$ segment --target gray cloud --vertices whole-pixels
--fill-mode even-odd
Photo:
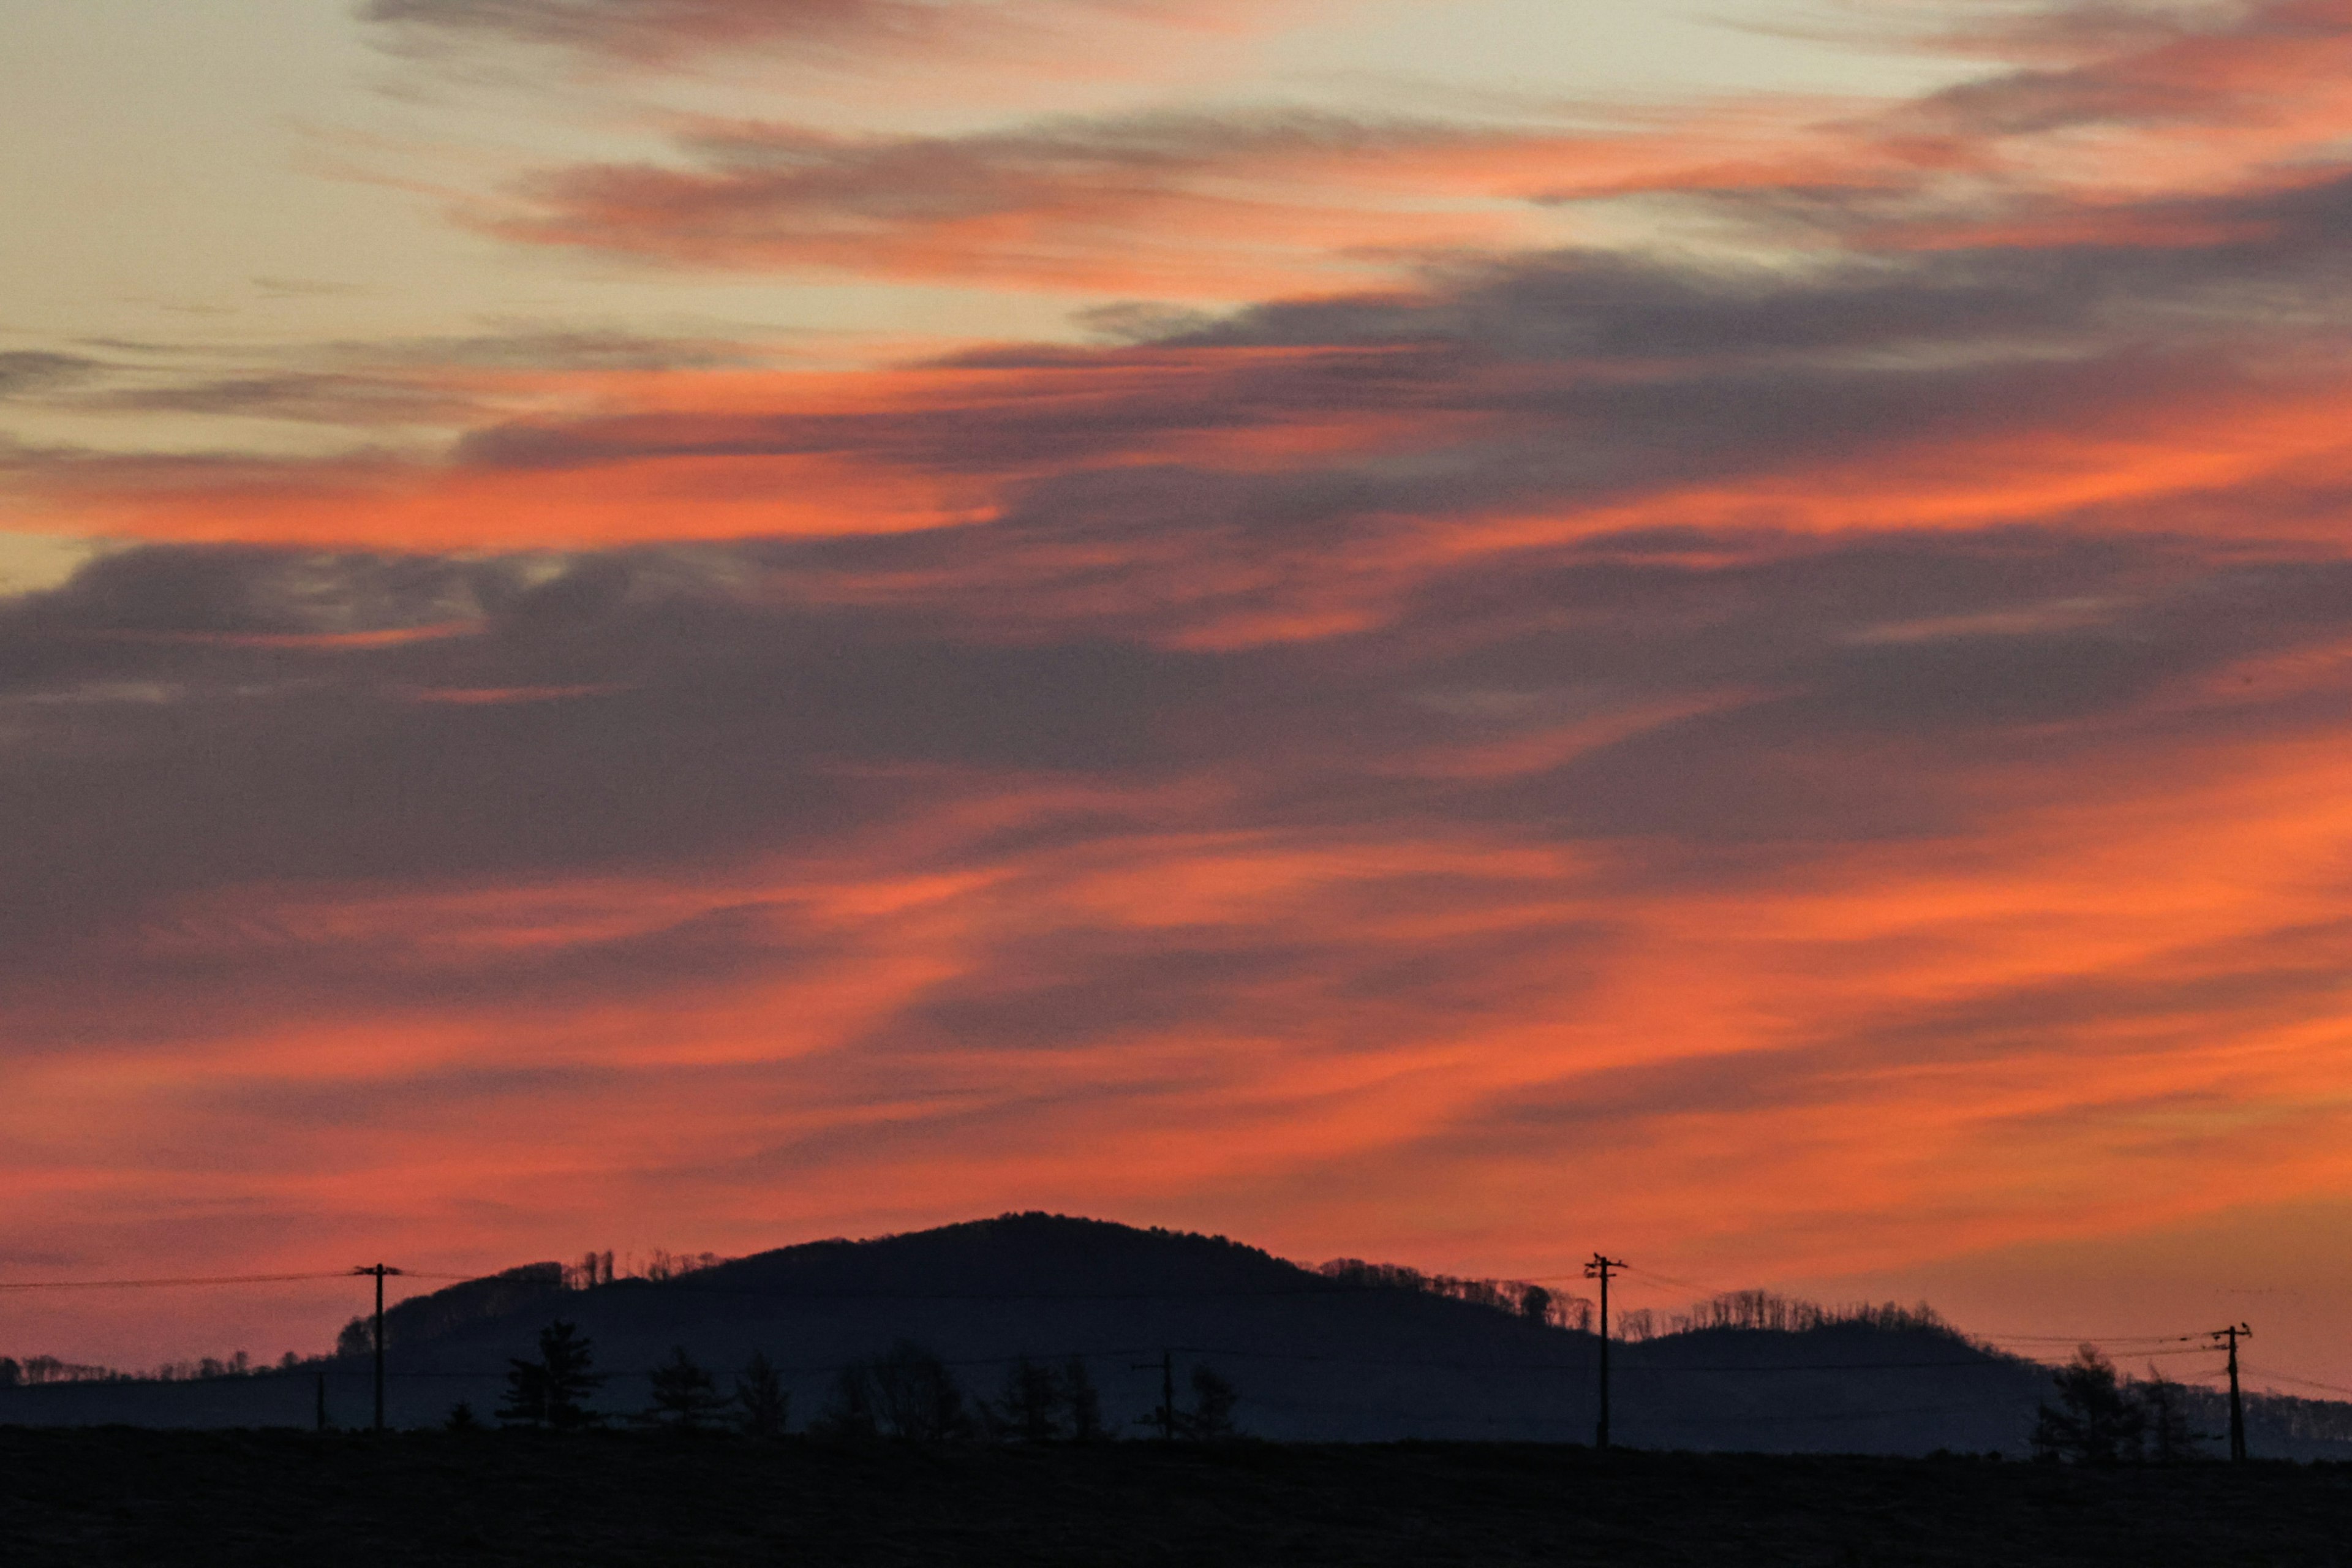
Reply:
[[[94,375],[103,368],[100,362],[76,355],[37,351],[0,352],[0,398],[18,396],[73,384]]]
[[[1311,644],[1187,654],[1037,618],[1012,641],[950,587],[920,608],[833,606],[777,546],[746,545],[727,563],[640,550],[551,562],[316,557],[259,551],[155,550],[113,555],[0,615],[0,783],[20,830],[0,844],[11,959],[0,987],[68,1033],[105,1011],[212,995],[224,1009],[389,1002],[404,990],[427,1005],[706,982],[789,963],[817,936],[757,910],[470,972],[420,969],[395,950],[319,954],[292,941],[198,960],[148,953],[136,934],[185,902],[248,887],[437,886],[687,868],[930,831],[932,864],[1019,862],[1083,844],[1109,848],[1168,830],[1164,811],[1117,804],[1182,780],[1220,785],[1180,820],[1188,830],[1302,839],[1502,830],[1516,838],[1664,837],[1697,858],[1682,873],[1645,858],[1622,874],[1744,880],[1839,844],[1976,831],[2008,803],[1982,789],[2028,746],[2055,777],[2094,754],[2204,743],[2330,719],[2262,690],[2186,714],[2164,696],[2232,663],[2352,636],[2352,578],[2333,563],[2210,564],[2189,545],[2021,532],[1831,542],[1717,538],[1704,555],[1627,557],[1623,540],[1559,547],[1546,563],[1475,563],[1431,580],[1381,627]],[[1180,1015],[1466,1016],[1506,1002],[1536,952],[1570,984],[1591,934],[1554,920],[1444,948],[1349,947],[1255,928],[994,948],[982,971],[920,1001],[894,1030],[906,1043],[1105,1038]],[[1694,699],[1708,710],[1497,778],[1397,767],[1542,731],[1567,719]],[[1016,779],[1085,780],[1087,795],[1021,827],[937,837],[928,825]],[[1526,896],[1476,879],[1365,889],[1370,910]],[[935,538],[930,565],[956,581],[963,542]],[[433,631],[409,643],[366,637],[403,625]]]
[[[358,14],[366,21],[385,26],[414,46],[437,39],[491,38],[560,47],[632,64],[664,64],[717,48],[775,45],[810,51],[929,48],[971,27],[1003,26],[1003,7],[982,0],[365,0]],[[1152,16],[1171,9],[1169,0],[1059,0],[1059,8]]]

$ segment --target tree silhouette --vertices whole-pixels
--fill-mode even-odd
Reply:
[[[2053,1374],[2062,1408],[2054,1409],[2045,1404],[2040,1408],[2032,1441],[2037,1458],[2105,1466],[2137,1460],[2142,1455],[2146,1411],[2120,1384],[2113,1364],[2094,1347],[2081,1346],[2074,1359]]]
[[[843,1369],[836,1382],[834,1403],[814,1428],[822,1435],[838,1437],[883,1436],[919,1441],[934,1441],[971,1436],[974,1425],[962,1392],[944,1363],[930,1350],[904,1339],[879,1359],[856,1363]]]
[[[549,1404],[545,1369],[537,1363],[511,1358],[506,1398],[495,1414],[502,1424],[540,1426],[548,1424]]]
[[[1211,1441],[1227,1439],[1236,1435],[1232,1415],[1238,1397],[1232,1384],[1211,1368],[1202,1363],[1194,1367],[1191,1378],[1194,1397],[1193,1410],[1176,1413],[1176,1426],[1181,1434],[1195,1440]]]
[[[985,1410],[992,1426],[1008,1437],[1029,1442],[1052,1441],[1064,1434],[1063,1414],[1067,1401],[1063,1383],[1051,1367],[1032,1361],[1024,1354],[1008,1368],[1003,1390],[993,1406]]]
[[[878,1435],[873,1395],[870,1364],[862,1361],[842,1368],[835,1379],[833,1399],[812,1428],[816,1436],[840,1439],[869,1438]]]
[[[693,1429],[713,1417],[730,1403],[729,1397],[717,1393],[713,1374],[692,1361],[683,1346],[675,1346],[669,1360],[653,1368],[649,1374],[652,1405],[638,1419],[648,1424],[664,1425],[681,1430]]]
[[[502,1422],[572,1429],[593,1424],[603,1417],[586,1408],[582,1400],[605,1381],[603,1375],[593,1373],[593,1343],[580,1335],[574,1324],[559,1320],[540,1332],[537,1362],[511,1359],[507,1402],[497,1414]]]
[[[2179,1464],[2204,1457],[2196,1434],[2190,1429],[2184,1386],[2162,1376],[2150,1363],[2148,1381],[2138,1390],[2139,1403],[2144,1413],[2146,1452],[2149,1461],[2160,1465]]]
[[[972,1423],[965,1408],[963,1393],[942,1361],[926,1347],[902,1339],[889,1352],[870,1365],[877,1424],[883,1435],[918,1441],[938,1441],[971,1436]]]
[[[1063,1393],[1069,1413],[1069,1434],[1074,1440],[1081,1442],[1101,1441],[1109,1436],[1102,1418],[1100,1397],[1083,1357],[1074,1355],[1066,1362],[1062,1379]]]
[[[453,1405],[446,1420],[446,1429],[451,1432],[477,1432],[484,1429],[469,1402],[460,1401]]]
[[[782,1436],[788,1424],[790,1398],[778,1373],[762,1352],[754,1353],[736,1380],[734,1399],[740,1410],[739,1420],[746,1434],[755,1437]]]

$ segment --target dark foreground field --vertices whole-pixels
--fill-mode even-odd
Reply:
[[[2095,1473],[1990,1461],[1679,1456],[1504,1446],[1173,1447],[1135,1442],[1081,1448],[838,1447],[622,1436],[209,1434],[0,1430],[0,1563],[405,1563],[1029,1564],[1473,1563],[1936,1564],[2352,1564],[2352,1468],[2265,1465]]]

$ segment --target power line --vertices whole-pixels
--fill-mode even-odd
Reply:
[[[2273,1379],[2352,1396],[2352,1388],[2285,1373],[2264,1370],[2260,1375],[2265,1378]],[[2248,1368],[2250,1374],[2253,1369]]]
[[[2055,1343],[2089,1343],[2100,1345],[2155,1342],[2183,1342],[2205,1340],[2205,1334],[2147,1334],[2127,1335],[2017,1333],[1988,1331],[1973,1336],[1989,1341],[2039,1342]]]
[[[256,1284],[318,1280],[347,1278],[348,1269],[331,1272],[209,1277],[194,1277],[99,1280],[62,1280],[0,1282],[0,1290],[11,1291],[140,1289]]]

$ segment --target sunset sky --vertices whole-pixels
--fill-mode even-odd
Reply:
[[[1916,1300],[2001,1335],[2158,1334],[2253,1321],[2255,1382],[2312,1394],[2352,1373],[2352,0],[0,0],[0,1282],[401,1265],[457,1274],[603,1247],[738,1252],[1035,1207],[1223,1233],[1309,1262],[1345,1254],[1489,1276],[1570,1275],[1598,1247],[1634,1262],[1625,1300],[1668,1309],[1720,1286]],[[362,1294],[340,1285],[0,1297],[0,1351],[119,1361],[322,1347]]]

